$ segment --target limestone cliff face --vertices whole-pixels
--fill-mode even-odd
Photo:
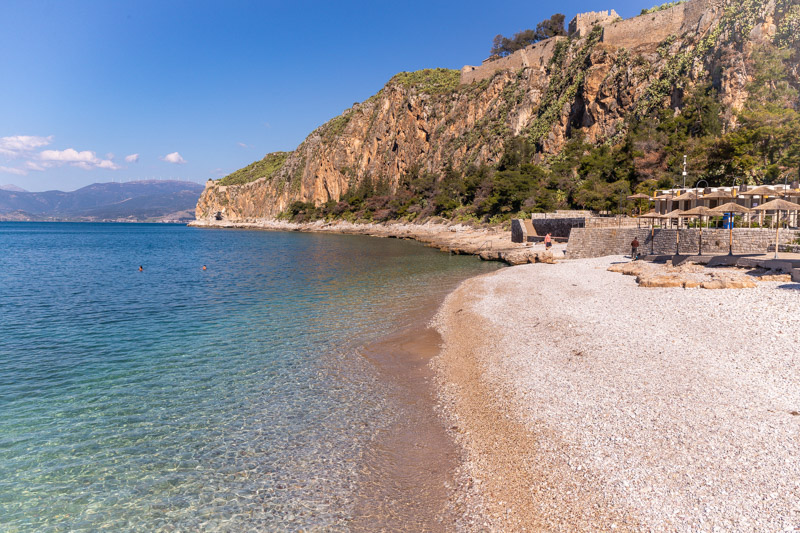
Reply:
[[[471,164],[491,164],[498,161],[508,138],[524,135],[538,146],[542,156],[557,153],[577,129],[591,142],[612,141],[625,131],[628,120],[659,108],[681,108],[685,83],[712,82],[728,110],[728,124],[733,127],[734,113],[746,99],[747,59],[754,42],[774,36],[775,1],[749,1],[752,7],[743,22],[726,20],[732,11],[724,5],[710,0],[691,0],[674,13],[646,16],[622,32],[619,21],[594,31],[537,44],[495,67],[465,67],[462,72],[439,69],[395,76],[379,93],[312,132],[272,176],[242,185],[224,187],[210,180],[197,205],[196,217],[202,219],[219,215],[233,221],[275,216],[295,201],[322,203],[337,199],[365,178],[384,179],[393,187],[413,168],[438,174],[449,165],[460,170]],[[659,27],[648,31],[648,20],[655,24],[668,24],[669,32]],[[603,40],[604,31],[615,38]]]

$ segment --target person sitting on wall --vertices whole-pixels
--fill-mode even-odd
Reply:
[[[634,237],[633,241],[631,243],[631,256],[632,260],[634,260],[638,259],[638,248],[640,245],[638,238]]]

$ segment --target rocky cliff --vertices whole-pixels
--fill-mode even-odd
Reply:
[[[462,72],[442,69],[397,74],[378,94],[351,108],[311,133],[295,151],[279,159],[280,166],[245,184],[227,185],[225,180],[208,182],[195,210],[198,219],[220,216],[231,221],[274,217],[296,201],[319,203],[335,201],[366,178],[384,180],[393,191],[410,171],[440,173],[447,168],[464,169],[470,165],[493,164],[499,160],[508,139],[522,135],[536,146],[538,161],[559,153],[568,139],[579,130],[590,143],[613,143],[623,135],[631,120],[644,118],[658,109],[671,108],[680,111],[684,94],[694,83],[712,83],[725,110],[725,127],[735,127],[736,112],[747,99],[748,57],[757,42],[787,40],[796,48],[798,44],[793,30],[797,24],[797,0],[746,0],[729,4],[712,0],[691,0],[668,10],[623,21],[610,21],[587,32],[540,43],[494,65],[464,68]],[[798,82],[797,53],[790,74]]]

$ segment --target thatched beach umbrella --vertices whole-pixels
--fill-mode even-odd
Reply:
[[[682,217],[683,213],[680,209],[676,209],[672,211],[661,216],[662,219],[670,220],[674,219],[678,219],[678,227],[676,230],[676,255],[680,254],[679,253],[680,229],[680,220]]]
[[[699,197],[692,191],[690,191],[673,198],[673,202],[679,202],[695,200]]]
[[[648,195],[641,193],[631,195],[627,196],[627,199],[632,200],[652,200],[652,198]],[[639,207],[639,212],[641,215],[641,207]]]
[[[777,211],[775,252],[774,259],[778,258],[779,235],[780,227],[780,211],[796,211],[800,210],[800,204],[795,203],[780,199],[775,199],[752,209],[759,211]]]
[[[683,215],[689,217],[695,217],[712,216],[716,214],[713,211],[707,207],[703,206],[698,206],[690,210],[683,212]],[[699,227],[700,231],[699,238],[699,254],[697,255],[702,255],[702,221]]]
[[[761,198],[761,204],[765,203],[768,197],[775,197],[779,195],[775,190],[770,187],[764,186],[759,186],[752,189],[746,190],[739,193],[743,196],[750,196],[751,198],[750,205],[753,209],[753,197],[758,196]],[[763,224],[763,217],[759,217],[759,225]]]
[[[722,190],[714,191],[707,194],[703,195],[703,200],[731,200],[735,197],[733,195],[730,191]]]
[[[711,210],[714,214],[725,214],[727,213],[731,215],[736,213],[743,214],[751,213],[753,210],[732,202],[728,202]],[[729,222],[729,255],[732,255],[732,239],[733,217],[732,215]]]
[[[655,253],[654,252],[654,219],[661,219],[662,215],[652,210],[647,213],[639,216],[640,218],[651,219],[651,254]]]

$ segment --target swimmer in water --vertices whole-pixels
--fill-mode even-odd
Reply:
[[[207,269],[205,264],[204,266],[203,264],[202,269],[203,270],[205,271]]]
[[[140,265],[138,270],[141,272],[143,271],[143,267]]]

